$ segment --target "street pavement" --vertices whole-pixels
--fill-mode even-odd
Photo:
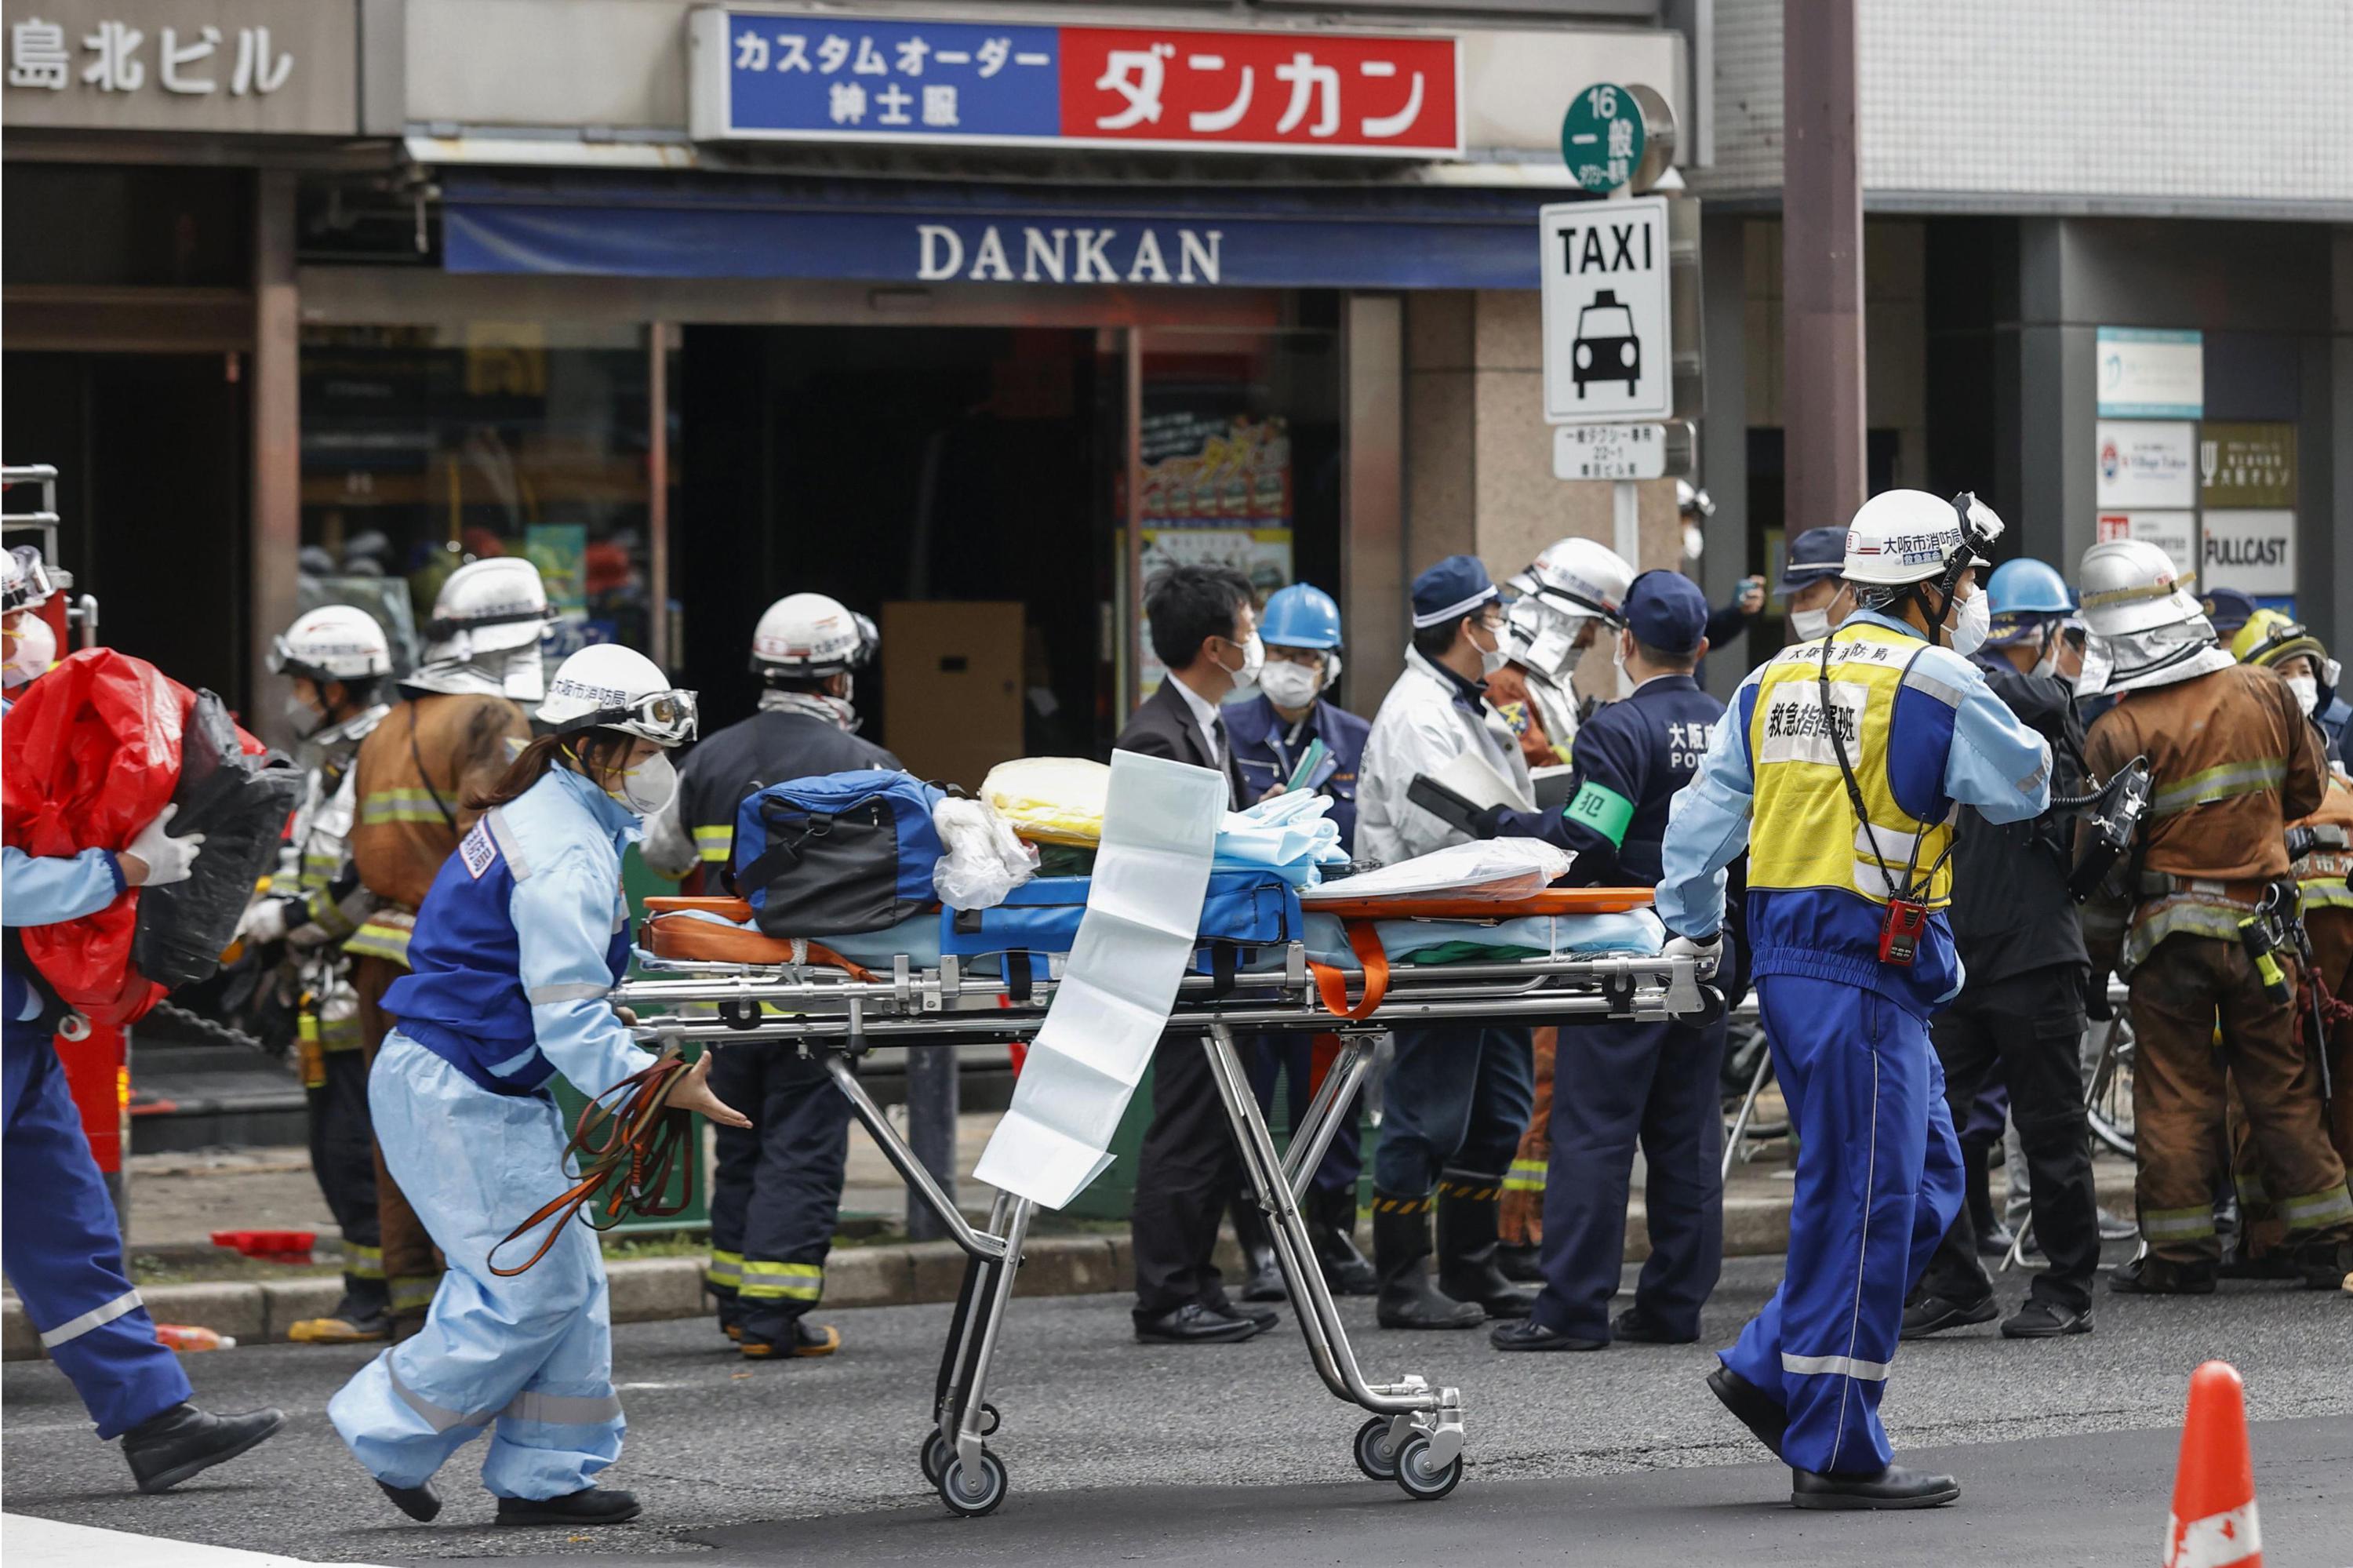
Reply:
[[[218,1409],[281,1404],[289,1429],[256,1453],[160,1499],[133,1495],[118,1455],[97,1444],[63,1380],[45,1363],[7,1364],[0,1438],[6,1510],[90,1525],[343,1563],[596,1554],[630,1562],[685,1554],[715,1563],[887,1563],[946,1556],[1013,1563],[1412,1561],[1454,1550],[1470,1531],[1483,1561],[2136,1563],[2150,1561],[2162,1532],[2188,1372],[2209,1356],[2231,1360],[2247,1382],[2267,1563],[2343,1566],[2353,1555],[2353,1300],[2340,1294],[2237,1285],[2202,1300],[2099,1298],[2095,1335],[2046,1343],[2007,1343],[1987,1328],[1903,1348],[1883,1411],[1899,1448],[1962,1476],[1958,1507],[1926,1516],[1821,1516],[1786,1510],[1787,1481],[1701,1386],[1713,1345],[1728,1340],[1778,1278],[1779,1259],[1732,1260],[1697,1347],[1620,1346],[1596,1355],[1501,1357],[1477,1334],[1409,1335],[1375,1330],[1368,1301],[1346,1304],[1360,1354],[1376,1379],[1410,1369],[1464,1389],[1469,1471],[1451,1499],[1424,1505],[1356,1474],[1347,1448],[1359,1417],[1321,1390],[1291,1324],[1242,1346],[1176,1350],[1133,1343],[1123,1297],[1022,1299],[1010,1315],[992,1396],[1007,1417],[992,1445],[1011,1475],[1010,1499],[986,1521],[950,1519],[916,1471],[944,1306],[841,1311],[844,1351],[825,1361],[744,1365],[704,1321],[633,1325],[616,1331],[616,1373],[632,1422],[626,1457],[606,1478],[648,1503],[639,1524],[593,1532],[492,1528],[470,1448],[441,1475],[448,1510],[430,1528],[401,1520],[343,1450],[322,1409],[367,1351],[271,1345],[189,1358],[200,1400]]]

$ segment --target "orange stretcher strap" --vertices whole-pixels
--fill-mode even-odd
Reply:
[[[860,980],[871,982],[878,978],[870,970],[818,942],[805,942],[797,956],[794,941],[673,911],[655,914],[647,923],[648,948],[656,957],[700,961],[757,964],[799,963],[837,969]],[[662,901],[697,904],[705,901]]]
[[[1351,921],[1344,925],[1350,946],[1363,969],[1364,988],[1361,999],[1352,1008],[1346,999],[1347,978],[1344,970],[1320,963],[1310,962],[1320,999],[1327,1012],[1356,1022],[1369,1016],[1385,998],[1390,976],[1389,963],[1377,931],[1369,923]]]
[[[1489,900],[1455,895],[1419,897],[1303,900],[1306,913],[1332,915],[1345,920],[1436,918],[1501,920],[1530,916],[1624,913],[1651,905],[1654,892],[1648,888],[1584,887],[1544,890],[1525,897],[1505,900]]]

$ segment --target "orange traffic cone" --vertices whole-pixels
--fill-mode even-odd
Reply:
[[[2243,1383],[2234,1368],[2223,1361],[2209,1361],[2193,1372],[2161,1568],[2261,1568],[2262,1555],[2259,1522],[2243,1405]]]

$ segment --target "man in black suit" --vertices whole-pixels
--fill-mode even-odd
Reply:
[[[1229,1300],[1212,1258],[1220,1217],[1240,1184],[1240,1159],[1199,1039],[1187,1033],[1165,1035],[1154,1055],[1154,1115],[1140,1150],[1132,1222],[1138,1298],[1134,1316],[1138,1340],[1173,1343],[1224,1343],[1248,1339],[1278,1320],[1271,1308],[1239,1308]],[[1242,804],[1238,774],[1219,706],[1230,693],[1255,685],[1262,656],[1249,580],[1229,568],[1182,565],[1157,574],[1146,588],[1145,606],[1154,652],[1170,672],[1157,690],[1139,705],[1114,744],[1122,749],[1218,769],[1228,777],[1229,804]]]

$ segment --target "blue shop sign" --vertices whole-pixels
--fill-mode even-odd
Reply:
[[[968,186],[894,187],[848,183],[754,187],[708,179],[662,186],[566,181],[530,185],[451,172],[445,182],[444,265],[450,272],[866,281],[879,282],[1183,287],[1535,289],[1536,249],[1528,242],[1536,207],[1557,193],[1419,191],[1172,191],[1145,206],[1131,194]]]

